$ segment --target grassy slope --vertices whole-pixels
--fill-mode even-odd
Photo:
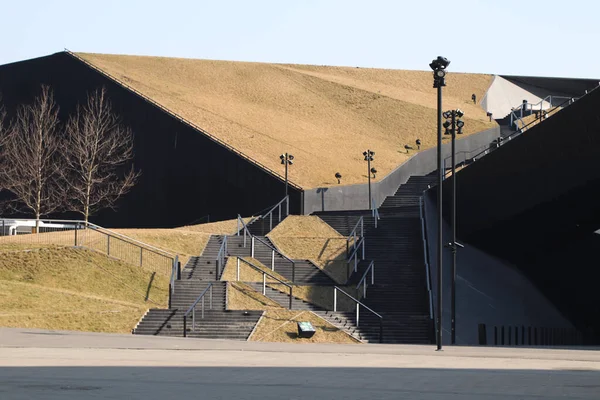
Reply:
[[[417,138],[421,138],[423,149],[435,146],[436,92],[432,87],[432,72],[255,63],[91,54],[80,53],[83,58],[192,122],[275,171],[281,171],[278,155],[285,151],[293,153],[298,161],[291,170],[290,180],[306,188],[335,184],[334,173],[342,172],[344,184],[363,183],[365,179],[364,162],[361,155],[366,148],[376,151],[376,167],[379,171],[378,177],[383,177],[408,157],[403,148],[405,144],[413,146]],[[471,102],[471,93],[481,99],[491,82],[491,75],[450,73],[448,77],[444,97],[444,107],[449,108],[461,107],[465,112],[465,135],[495,126],[487,120],[484,110]],[[319,153],[319,163],[308,162]]]
[[[293,259],[307,259],[312,261],[319,267],[328,273],[339,284],[345,283],[347,277],[346,264],[346,238],[340,234],[316,216],[289,216],[267,235],[285,255]]]
[[[168,280],[160,275],[153,275],[143,270],[87,250],[68,248],[27,250],[0,253],[0,326],[46,328],[106,332],[129,333],[148,308],[157,307],[165,307],[168,299]]]
[[[337,328],[312,313],[299,311],[292,311],[284,309],[276,303],[242,283],[230,283],[230,288],[228,296],[228,308],[234,310],[266,310],[265,314],[258,325],[251,339],[255,341],[287,342],[302,343],[356,343],[357,341]],[[317,331],[312,339],[301,339],[297,337],[296,321],[309,321]]]

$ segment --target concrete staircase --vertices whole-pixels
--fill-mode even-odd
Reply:
[[[274,260],[275,272],[291,281],[294,276],[294,282],[299,285],[334,285],[335,283],[330,277],[309,260],[293,260],[295,265],[295,274],[291,262],[279,254],[275,253]],[[212,281],[220,279],[216,271],[216,258],[223,241],[223,236],[212,235],[201,257],[192,257],[185,267],[182,272],[182,279],[198,279],[206,281]],[[245,248],[243,235],[238,236],[228,236],[227,256],[246,257],[251,257],[251,238],[247,236]],[[277,249],[267,236],[257,237],[267,244],[255,239],[255,247],[254,258],[270,269],[273,255],[272,248]]]
[[[424,190],[435,183],[435,176],[412,176],[406,184],[400,186],[394,196],[387,197],[379,210],[381,218],[376,229],[371,222],[370,211],[334,212],[324,212],[314,213],[343,235],[348,235],[362,214],[365,220],[366,260],[375,260],[375,285],[371,286],[363,303],[384,317],[384,343],[431,343],[433,330],[429,314],[429,303],[421,235],[421,225],[419,213],[419,198]],[[357,335],[369,341],[377,340],[379,331],[379,318],[366,311],[361,310],[360,323]],[[338,319],[341,325],[351,326],[355,318],[353,312],[331,316]]]
[[[201,304],[196,305],[196,328],[192,329],[191,313],[187,321],[187,336],[195,338],[214,339],[247,340],[262,315],[262,311],[232,311],[226,310],[226,282],[213,282],[212,310],[210,307],[210,294],[205,295],[205,311],[204,318],[201,317]],[[184,329],[183,316],[196,299],[208,286],[210,282],[192,279],[183,279],[175,282],[175,288],[170,309],[152,309],[142,318],[137,327],[133,330],[133,334],[171,336],[183,337]]]

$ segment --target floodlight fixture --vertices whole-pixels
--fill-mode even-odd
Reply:
[[[335,175],[336,180],[337,178],[338,184],[340,184],[342,176],[339,172],[336,172]]]
[[[456,123],[456,125],[459,129],[463,127],[464,127],[464,122],[462,120],[458,120]]]
[[[418,150],[420,150],[421,142],[421,140],[420,139],[416,139],[416,142],[415,142],[417,146]]]
[[[280,155],[281,164],[286,166],[285,167],[285,192],[286,198],[288,195],[288,166],[293,165],[294,156],[288,153],[285,153]]]
[[[471,98],[474,104],[476,104],[476,100],[477,98],[476,94],[472,94]]]
[[[458,118],[462,118],[464,116],[464,112],[460,109],[457,109],[455,112],[455,113]]]
[[[440,70],[444,70],[449,66],[450,62],[447,58],[440,56],[439,56],[429,64],[430,68],[435,71]]]
[[[379,171],[375,170],[377,169],[373,167],[373,168],[370,169],[370,171],[373,175],[373,178],[376,178],[376,173]]]
[[[447,111],[442,114],[445,119],[450,119],[452,115],[451,111]]]

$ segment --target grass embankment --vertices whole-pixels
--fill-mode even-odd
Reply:
[[[291,171],[290,180],[306,189],[337,184],[334,174],[341,171],[344,184],[364,183],[366,178],[362,152],[368,148],[375,151],[379,180],[415,153],[405,154],[404,145],[415,147],[416,138],[422,139],[421,150],[436,146],[436,92],[432,87],[431,71],[410,71],[362,68],[273,64],[80,53],[81,57],[174,112],[189,120],[221,140],[275,171],[281,171],[279,160],[282,143],[293,150],[298,162]],[[447,86],[444,90],[444,106],[448,109],[462,108],[465,113],[465,136],[497,125],[488,120],[485,111],[470,99],[473,93],[481,100],[493,80],[491,75],[450,72],[447,77]],[[315,154],[319,154],[319,162],[308,162]]]
[[[289,216],[270,232],[268,236],[279,249],[287,256],[293,259],[307,259],[313,262],[339,284],[345,284],[347,277],[346,252],[346,238],[316,216]]]
[[[71,248],[42,248],[28,251],[0,252],[0,326],[103,332],[129,333],[149,307],[166,307],[168,299],[168,279],[158,274],[153,274],[141,269],[88,250]]]
[[[333,305],[334,287],[328,286],[294,285],[286,278],[262,264],[257,260],[250,258],[244,258],[248,261],[269,274],[291,286],[293,296],[327,310],[333,310]],[[255,269],[242,262],[240,265],[240,277],[239,282],[257,282],[262,283],[263,279],[263,274]],[[237,282],[237,264],[236,257],[230,257],[223,272],[221,280],[231,282]],[[355,303],[342,294],[338,294],[337,303],[338,311],[350,311],[354,309]],[[280,291],[287,294],[289,293],[289,288],[278,281],[267,275],[265,280],[267,285]],[[343,287],[339,287],[352,296],[356,298],[360,299],[359,294],[354,287]],[[243,305],[234,303],[230,303],[230,307],[236,307],[232,309],[243,309]]]
[[[245,284],[238,282],[230,282],[228,294],[229,308],[241,310],[264,310],[265,312],[250,340],[255,341],[299,343],[359,343],[354,338],[312,313],[305,311],[297,311],[285,309],[270,299],[257,292]],[[297,334],[297,321],[309,321],[317,331],[311,339],[299,338]]]

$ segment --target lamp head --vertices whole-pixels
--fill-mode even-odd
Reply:
[[[435,71],[440,70],[445,70],[451,62],[446,58],[441,56],[439,56],[429,64],[430,68]],[[440,76],[443,77],[443,76],[444,75]]]
[[[464,112],[460,109],[457,109],[456,111],[456,115],[458,118],[462,118],[464,116]]]

